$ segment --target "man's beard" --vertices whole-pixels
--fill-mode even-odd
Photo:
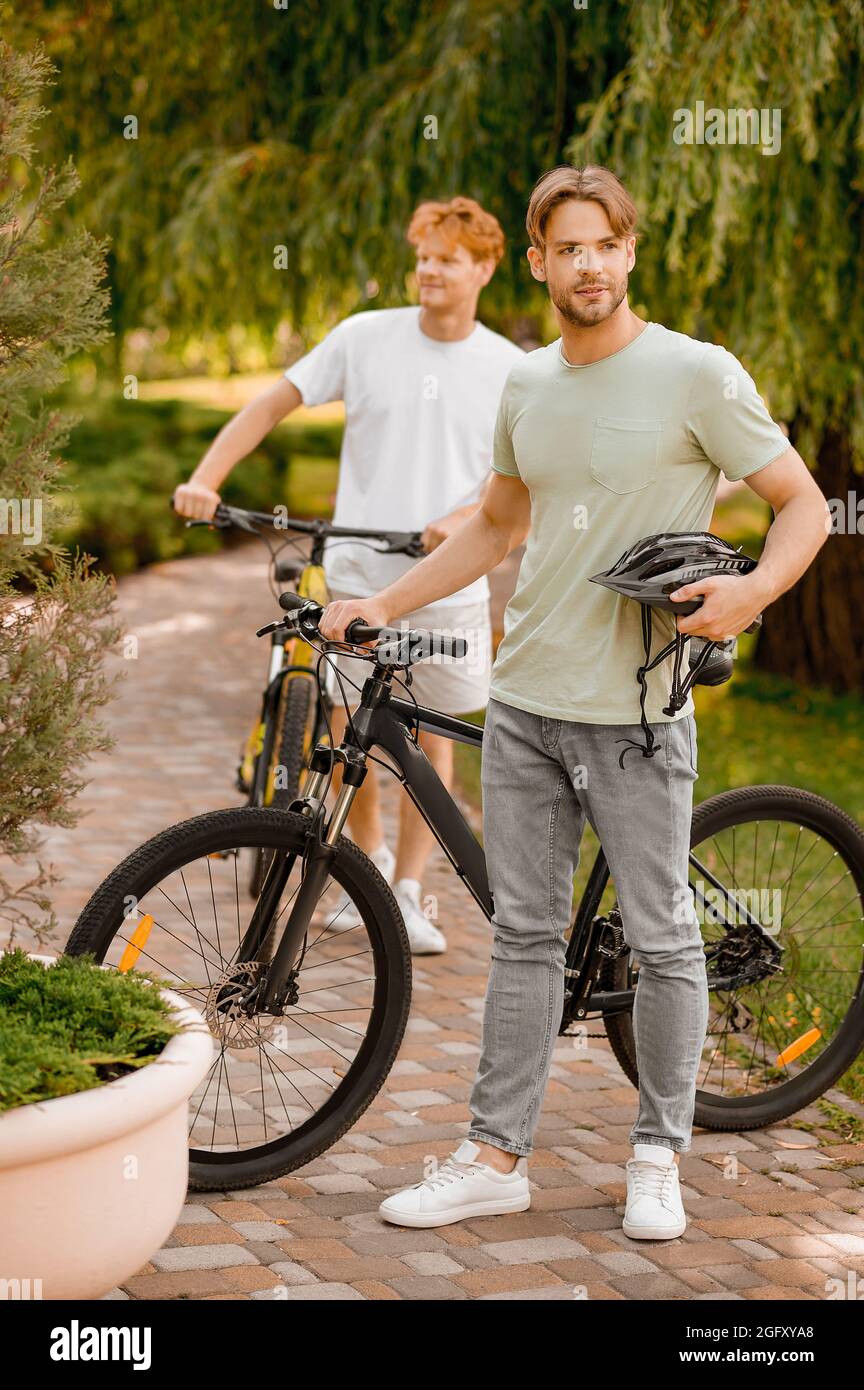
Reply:
[[[609,318],[626,296],[628,285],[628,277],[604,286],[608,292],[608,296],[602,300],[581,300],[572,286],[553,287],[550,283],[549,291],[552,302],[559,312],[570,324],[580,327],[594,326]],[[585,285],[579,288],[589,288]]]

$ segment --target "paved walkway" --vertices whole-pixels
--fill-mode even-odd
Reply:
[[[376,1213],[383,1196],[419,1179],[428,1155],[443,1159],[467,1134],[469,1093],[477,1064],[490,944],[489,925],[438,852],[430,867],[424,890],[439,896],[439,922],[449,939],[446,955],[415,959],[413,1011],[397,1062],[379,1096],[353,1129],[327,1153],[288,1178],[234,1194],[192,1194],[167,1245],[113,1297],[140,1299],[686,1299],[826,1299],[829,1281],[864,1277],[864,1146],[839,1143],[814,1105],[781,1128],[729,1135],[697,1130],[680,1170],[689,1223],[685,1237],[671,1242],[631,1242],[621,1231],[630,1130],[637,1098],[604,1040],[593,1040],[587,1052],[560,1038],[529,1168],[533,1189],[531,1210],[420,1232],[387,1225]],[[81,905],[121,856],[166,825],[203,810],[240,803],[232,784],[237,753],[255,707],[267,651],[253,631],[276,614],[258,549],[254,547],[156,566],[120,583],[121,614],[138,643],[137,658],[114,663],[129,674],[106,716],[119,741],[112,753],[96,759],[80,804],[87,813],[73,830],[51,833],[48,854],[64,876],[55,896],[65,939]],[[495,614],[512,588],[516,557],[495,578]],[[396,786],[387,784],[384,805],[390,831],[395,825]],[[828,1094],[846,1109],[864,1114],[839,1093]]]

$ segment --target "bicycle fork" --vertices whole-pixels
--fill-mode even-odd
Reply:
[[[326,882],[340,836],[354,798],[367,773],[365,757],[342,746],[334,749],[318,746],[312,754],[309,776],[303,797],[288,807],[307,816],[309,821],[303,857],[305,871],[257,1002],[258,1011],[278,1015],[286,1005],[297,1002],[296,981],[292,973],[297,955]],[[297,858],[297,852],[277,853],[273,857],[260,895],[238,953],[239,961],[255,960],[274,922],[274,915]],[[328,823],[325,804],[319,795],[330,768],[331,753],[343,766],[343,781]]]

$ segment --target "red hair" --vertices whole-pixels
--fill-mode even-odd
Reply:
[[[458,196],[447,202],[428,201],[420,204],[413,213],[406,235],[409,242],[416,247],[420,240],[431,230],[439,231],[451,247],[459,244],[465,247],[477,261],[492,258],[497,266],[504,253],[505,239],[500,223],[492,214],[486,211],[474,199]]]

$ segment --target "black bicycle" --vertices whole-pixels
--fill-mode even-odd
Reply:
[[[126,858],[97,889],[76,923],[65,950],[127,968],[137,960],[201,1008],[219,1045],[216,1061],[190,1104],[190,1181],[195,1189],[248,1187],[293,1171],[328,1149],[358,1120],[381,1088],[397,1055],[410,1009],[412,964],[403,920],[387,881],[341,830],[371,758],[394,773],[423,815],[455,870],[489,919],[494,912],[483,849],[418,743],[420,728],[480,748],[483,729],[393,693],[400,672],[437,651],[464,657],[466,642],[443,634],[350,624],[344,644],[324,643],[317,626],[323,606],[287,592],[279,600],[289,616],[259,631],[297,634],[323,653],[340,646],[371,665],[360,700],[339,747],[316,745],[303,793],[287,810],[236,808],[200,815],[163,831]],[[849,815],[819,796],[790,787],[767,785],[731,789],[694,808],[689,881],[703,928],[710,1011],[693,1123],[708,1129],[745,1130],[775,1123],[819,1097],[853,1062],[864,1042],[863,952],[864,836]],[[631,1013],[638,984],[603,850],[599,850],[574,915],[567,948],[565,1001],[559,1032],[566,1035],[601,1020],[624,1073],[638,1086]],[[254,907],[239,890],[238,853],[250,847],[269,855],[269,869]],[[362,925],[340,932],[327,905],[335,883],[355,903]],[[337,761],[343,768],[343,785],[328,816],[324,799]],[[607,889],[612,906],[599,912]]]
[[[259,712],[245,741],[236,770],[236,785],[250,806],[287,808],[300,793],[314,746],[329,737],[333,700],[324,682],[317,681],[317,655],[301,636],[290,636],[281,625],[272,632],[269,659]],[[186,527],[207,526],[222,530],[235,528],[254,535],[266,543],[270,552],[269,582],[276,598],[279,586],[291,585],[296,592],[325,606],[330,599],[323,562],[325,542],[361,544],[378,553],[421,557],[426,553],[419,533],[341,526],[319,518],[293,518],[274,512],[252,511],[219,503],[211,521],[187,520]],[[249,895],[257,900],[271,856],[260,850],[249,849],[243,876]]]

